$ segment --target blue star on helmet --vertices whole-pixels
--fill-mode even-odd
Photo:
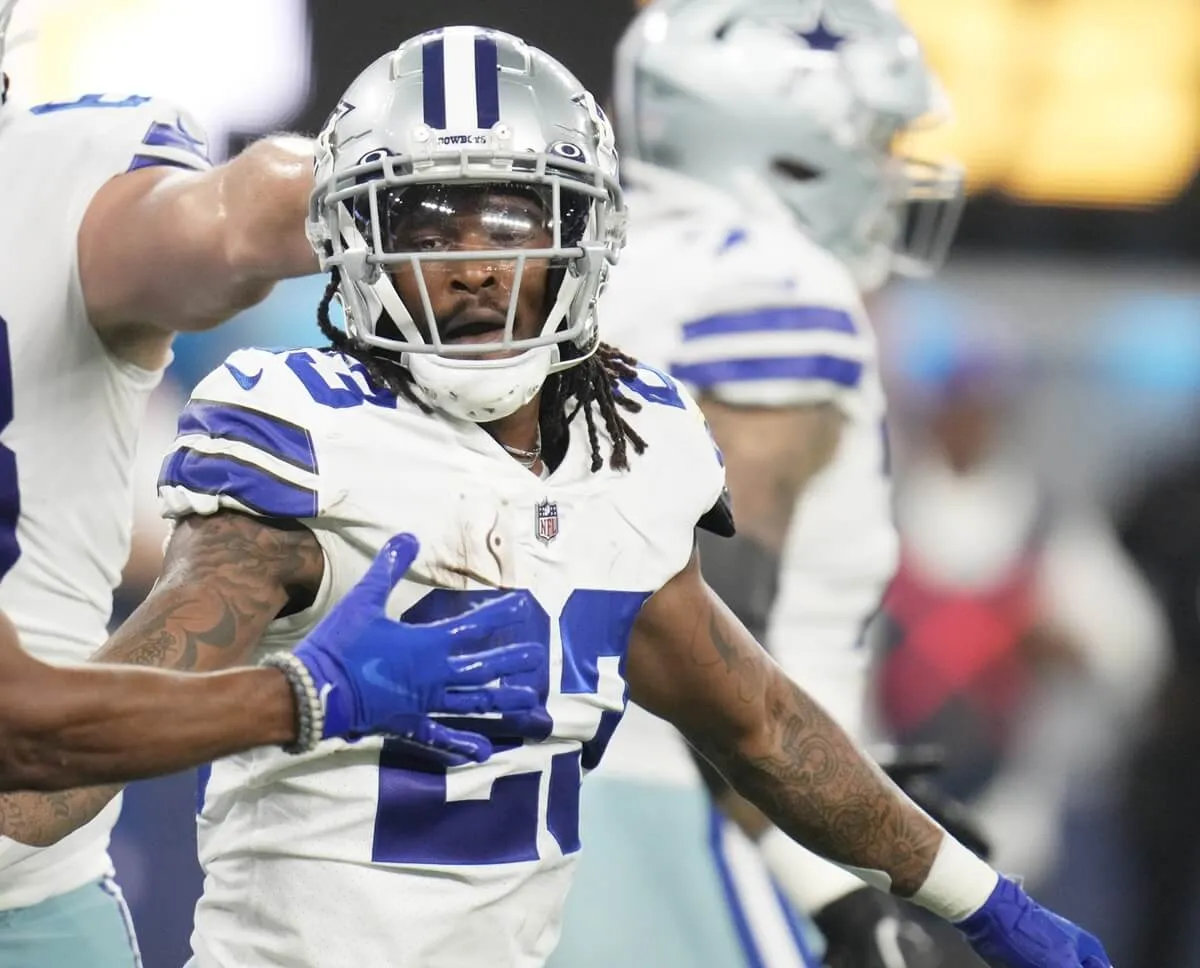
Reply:
[[[811,50],[836,51],[848,38],[844,35],[836,33],[829,29],[822,18],[818,20],[814,28],[809,31],[796,31],[797,35],[806,41]]]

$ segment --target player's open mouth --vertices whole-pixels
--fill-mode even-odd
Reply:
[[[505,326],[505,315],[498,311],[487,309],[472,309],[461,313],[440,325],[440,330],[443,342],[450,344],[497,342],[502,339]]]

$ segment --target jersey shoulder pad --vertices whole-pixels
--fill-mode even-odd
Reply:
[[[179,418],[176,438],[161,467],[158,490],[164,516],[170,517],[213,513],[224,508],[268,517],[315,518],[330,502],[332,495],[328,473],[323,474],[322,461],[327,459],[326,428],[334,409],[322,405],[308,386],[319,384],[332,394],[336,389],[325,380],[319,367],[328,366],[324,352],[308,350],[279,352],[257,349],[238,350],[199,383]]]
[[[630,421],[648,446],[645,453],[632,459],[633,467],[643,461],[655,476],[654,491],[671,501],[673,513],[681,512],[693,526],[718,502],[725,487],[724,458],[713,437],[702,411],[688,390],[678,381],[651,366],[638,363],[636,376],[622,379],[622,393],[642,406]]]
[[[779,407],[831,402],[842,405],[858,391],[865,370],[875,363],[875,342],[857,289],[847,267],[792,229],[767,226],[745,229],[741,237],[729,236],[728,251],[717,255],[681,321],[677,349],[670,367],[673,375],[695,388],[734,405]]]
[[[36,132],[46,151],[80,156],[79,163],[101,170],[108,176],[148,167],[167,166],[193,170],[207,170],[211,165],[206,133],[193,116],[170,101],[139,95],[128,96],[89,94],[72,101],[50,102],[28,109],[34,123],[30,130]]]

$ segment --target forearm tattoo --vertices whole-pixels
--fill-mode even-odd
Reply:
[[[321,549],[312,533],[305,527],[265,521],[226,511],[208,518],[188,518],[179,525],[169,546],[160,583],[94,659],[100,661],[139,664],[184,671],[211,670],[238,664],[266,626],[291,599],[310,600],[319,584],[323,566]]]
[[[281,522],[269,522],[225,511],[211,517],[187,519],[180,524],[172,538],[158,586],[93,659],[97,661],[147,666],[178,671],[208,671],[240,664],[268,624],[290,600],[306,604],[319,585],[324,564],[320,546],[309,529]],[[116,784],[47,794],[23,793],[0,794],[0,831],[25,843],[47,844],[95,817],[121,788]]]
[[[940,843],[941,831],[899,792],[883,772],[860,751],[829,715],[752,646],[741,631],[729,627],[726,618],[714,609],[706,623],[699,623],[693,644],[693,661],[703,664],[721,663],[726,674],[736,677],[739,701],[764,705],[766,728],[751,741],[732,742],[715,731],[689,737],[742,795],[753,802],[784,831],[814,851],[834,861],[888,873],[894,893],[907,896],[917,891],[927,876]]]

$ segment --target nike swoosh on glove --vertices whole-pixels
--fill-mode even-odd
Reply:
[[[364,576],[292,652],[307,668],[325,705],[324,738],[339,737],[351,738],[372,733],[392,734],[421,746],[442,751],[447,765],[486,760],[493,750],[490,741],[480,733],[447,727],[430,716],[460,716],[521,711],[538,705],[539,697],[532,687],[506,684],[505,677],[538,671],[548,665],[547,643],[529,642],[486,648],[500,629],[527,621],[533,603],[527,592],[510,592],[457,615],[426,624],[411,624],[386,618],[386,599],[414,562],[420,545],[413,534],[400,534],[387,541]]]
[[[989,898],[979,910],[956,925],[966,937],[978,955],[990,965],[1000,968],[1112,968],[1110,960],[1098,939],[1080,927],[1039,905],[1013,880],[1001,877]]]

